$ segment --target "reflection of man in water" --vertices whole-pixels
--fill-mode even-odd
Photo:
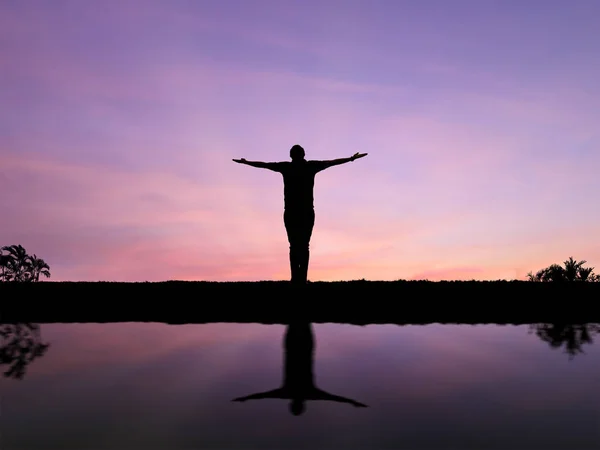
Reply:
[[[242,402],[247,400],[271,398],[291,400],[290,405],[291,414],[300,415],[305,411],[305,400],[328,400],[351,404],[357,407],[365,407],[368,406],[351,399],[331,394],[317,388],[314,383],[313,367],[314,351],[314,341],[311,323],[306,322],[296,322],[288,325],[284,339],[284,376],[283,385],[277,389],[234,399],[233,401],[238,401]]]
[[[303,283],[307,282],[307,275],[309,259],[309,244],[314,224],[315,217],[313,199],[314,178],[317,173],[329,167],[350,162],[368,155],[357,153],[350,157],[324,161],[306,161],[304,149],[298,145],[294,145],[290,151],[291,162],[266,162],[248,161],[244,159],[233,159],[233,161],[255,167],[268,169],[282,174],[284,182],[284,221],[290,246],[290,254],[291,278],[292,282]]]

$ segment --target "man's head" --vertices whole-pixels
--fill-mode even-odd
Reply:
[[[294,145],[290,150],[290,156],[293,161],[298,161],[303,160],[305,156],[305,152],[303,148],[299,145]]]
[[[293,399],[290,403],[289,405],[290,411],[293,415],[297,416],[302,414],[305,410],[305,403],[303,400],[299,399]]]

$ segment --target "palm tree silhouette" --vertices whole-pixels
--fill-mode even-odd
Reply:
[[[29,275],[29,256],[23,246],[19,245],[12,245],[10,246],[1,247],[3,251],[7,252],[4,258],[4,266],[3,273],[6,281],[28,281]]]
[[[290,412],[294,415],[300,415],[306,410],[306,400],[327,400],[350,404],[356,407],[365,407],[368,406],[355,400],[332,394],[317,388],[315,384],[313,369],[314,355],[314,336],[311,323],[304,321],[295,321],[287,325],[286,332],[284,336],[284,361],[283,382],[280,388],[233,399],[232,401],[239,402],[256,399],[290,399]]]
[[[41,274],[47,278],[51,277],[50,276],[49,266],[43,259],[39,258],[35,255],[29,257],[28,260],[29,268],[31,272],[30,274],[32,281],[38,282]]]
[[[1,281],[34,282],[38,282],[41,274],[47,278],[50,277],[49,265],[42,259],[37,257],[37,255],[28,255],[24,247],[20,245],[3,246],[0,250]]]
[[[1,268],[0,277],[0,281],[8,281],[7,277],[8,277],[7,271],[10,259],[9,256],[4,254],[4,247],[0,249],[0,270]]]

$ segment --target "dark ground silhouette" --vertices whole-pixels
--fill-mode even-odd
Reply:
[[[253,167],[268,169],[282,174],[284,183],[284,222],[290,247],[289,251],[291,282],[295,284],[303,284],[307,282],[307,277],[309,261],[309,246],[315,221],[314,200],[313,196],[315,175],[320,172],[330,167],[347,163],[363,157],[368,154],[355,153],[352,157],[321,161],[305,159],[305,150],[299,145],[294,145],[290,151],[290,157],[293,161],[275,162],[248,161],[244,159],[233,159],[234,162],[248,165]]]
[[[72,282],[0,283],[2,302],[0,322],[8,323],[25,322],[37,323],[76,322],[137,322],[196,323],[224,322],[288,324],[291,299],[300,292],[302,296],[302,310],[306,312],[305,320],[315,323],[334,322],[360,325],[364,324],[491,323],[529,324],[534,323],[600,323],[600,283],[537,283],[524,281],[456,282],[401,281],[387,282],[365,281],[333,282],[310,282],[299,289],[287,281],[245,282],[185,282],[172,281],[151,283]],[[27,301],[5,301],[5,299],[27,299]]]
[[[315,340],[311,322],[297,321],[288,324],[284,337],[284,359],[283,382],[280,388],[272,390],[253,394],[233,399],[232,401],[241,402],[258,399],[290,399],[289,409],[293,415],[300,415],[306,410],[306,400],[321,400],[345,403],[358,407],[368,406],[352,399],[329,393],[316,387],[313,368],[314,364]]]

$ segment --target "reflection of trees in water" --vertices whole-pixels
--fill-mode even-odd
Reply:
[[[17,379],[22,379],[25,374],[27,366],[35,359],[44,355],[51,344],[42,343],[39,324],[29,323],[20,323],[18,324],[0,324],[0,365],[8,365],[8,369],[4,372],[4,376]]]
[[[600,324],[561,324],[555,323],[553,324],[534,324],[530,325],[530,333],[534,332],[542,340],[546,342],[553,348],[559,348],[563,347],[571,360],[576,355],[584,352],[582,348],[582,344],[592,344],[594,336],[600,332]]]

